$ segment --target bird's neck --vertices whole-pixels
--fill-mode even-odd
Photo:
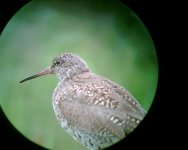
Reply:
[[[76,70],[78,71],[72,70],[66,70],[66,72],[62,73],[60,71],[59,75],[58,73],[57,76],[60,82],[64,82],[72,78],[77,75],[87,72],[91,71],[88,69],[84,69],[86,70]]]

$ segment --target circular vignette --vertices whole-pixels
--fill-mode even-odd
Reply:
[[[115,36],[119,36],[122,38],[121,40],[116,41],[116,39],[108,39],[110,42],[105,41],[105,37],[109,37],[109,35],[105,28],[108,21],[108,25],[110,25],[112,19],[107,15],[110,10],[110,4],[106,10],[101,9],[102,6],[101,2],[100,5],[97,4],[95,8],[89,8],[94,9],[92,15],[94,22],[99,18],[99,23],[98,26],[102,26],[92,31],[88,29],[87,32],[92,32],[93,35],[99,28],[104,30],[104,33],[101,31],[106,36],[100,37],[98,32],[97,38],[99,38],[102,42],[106,42],[105,45],[100,47],[100,44],[103,45],[98,41],[94,40],[97,37],[89,36],[93,41],[86,40],[88,36],[83,34],[82,37],[85,40],[79,42],[83,42],[80,47],[78,43],[74,43],[75,46],[69,46],[69,44],[72,44],[69,36],[72,34],[74,35],[75,30],[67,30],[65,39],[57,34],[59,32],[54,30],[56,28],[57,29],[59,26],[49,20],[48,17],[55,18],[57,22],[59,16],[56,10],[60,8],[60,2],[49,7],[46,1],[46,4],[42,3],[41,5],[40,2],[35,6],[35,10],[41,13],[32,14],[32,9],[30,6],[35,2],[31,2],[19,11],[11,20],[5,29],[2,35],[4,44],[1,48],[4,47],[2,54],[2,63],[8,56],[14,59],[11,59],[10,64],[4,63],[8,68],[4,69],[5,73],[3,75],[4,82],[11,77],[5,74],[13,68],[12,72],[8,72],[13,74],[14,69],[17,69],[14,80],[10,80],[2,91],[2,100],[7,97],[6,88],[10,87],[12,96],[14,95],[18,99],[18,108],[14,108],[14,105],[11,104],[12,98],[9,98],[9,101],[4,104],[1,100],[1,105],[7,117],[22,134],[36,143],[52,149],[57,149],[62,146],[53,147],[55,144],[50,139],[40,141],[41,139],[33,139],[35,135],[30,135],[29,131],[26,131],[27,129],[24,132],[22,128],[26,128],[23,122],[23,126],[20,121],[24,120],[32,123],[33,121],[38,121],[40,125],[34,125],[35,127],[32,128],[44,128],[43,122],[46,122],[44,120],[48,120],[46,117],[43,121],[41,119],[37,119],[37,116],[33,116],[29,120],[25,120],[28,117],[23,115],[23,112],[32,111],[46,115],[49,111],[52,119],[53,117],[53,111],[50,104],[51,95],[55,86],[57,81],[49,77],[49,80],[52,80],[50,85],[46,84],[45,89],[41,93],[50,92],[44,97],[40,95],[39,98],[37,91],[43,87],[40,87],[41,82],[45,82],[46,79],[40,79],[45,81],[38,81],[39,83],[33,83],[36,84],[31,91],[32,83],[30,83],[24,87],[27,94],[37,93],[34,96],[29,96],[31,101],[23,103],[24,99],[22,94],[23,90],[21,90],[23,88],[19,87],[19,92],[16,91],[17,87],[12,85],[19,81],[22,76],[29,72],[36,71],[42,67],[48,65],[53,57],[62,52],[62,49],[60,49],[65,47],[65,50],[70,48],[75,49],[78,48],[78,50],[72,50],[74,52],[84,56],[89,64],[90,68],[99,74],[109,78],[110,79],[120,84],[129,89],[135,97],[141,97],[136,99],[140,99],[141,103],[147,111],[151,105],[156,90],[156,84],[157,84],[157,61],[155,51],[153,54],[147,54],[143,49],[150,47],[152,50],[155,50],[152,42],[147,31],[143,28],[143,25],[134,13],[124,6],[124,8],[120,9],[123,13],[125,8],[129,15],[126,14],[126,17],[124,18],[124,14],[122,16],[119,16],[119,19],[129,23],[126,28],[129,28],[126,30],[124,24],[121,24],[121,21],[117,24],[120,29],[116,29],[116,31],[119,34]],[[110,71],[118,72],[120,69],[118,67],[114,70],[106,65],[102,65],[100,66],[97,64],[96,66],[96,58],[99,58],[99,64],[102,64],[101,59],[105,57],[107,63],[114,62],[111,60],[120,58],[122,60],[127,59],[126,64],[129,64],[131,67],[139,68],[141,62],[143,66],[146,67],[149,60],[144,61],[145,57],[141,55],[139,51],[136,52],[138,54],[126,53],[129,57],[121,57],[125,55],[124,51],[129,51],[128,49],[134,49],[135,47],[133,45],[142,45],[141,47],[138,48],[143,50],[142,52],[148,56],[153,57],[154,68],[155,68],[155,78],[151,72],[150,76],[146,76],[151,79],[154,78],[153,85],[152,85],[153,90],[151,95],[147,96],[147,93],[144,96],[141,94],[144,93],[142,90],[140,91],[138,89],[135,90],[134,86],[138,84],[139,81],[134,81],[135,83],[130,83],[125,80],[130,80],[133,73],[135,73],[133,69],[129,69],[128,73],[126,72],[127,77],[120,77],[119,75]],[[74,6],[75,3],[70,3],[66,5],[69,6],[66,11],[78,9],[75,11],[78,14],[81,13],[79,17],[80,21],[85,13],[89,13],[86,10],[82,10],[81,7],[78,8],[79,5]],[[43,99],[39,103],[40,108],[35,107],[29,109],[23,108],[23,104],[25,105],[30,104],[32,106],[32,103],[37,103],[37,101],[32,102],[31,99]],[[140,43],[139,39],[136,38],[137,35],[138,37],[143,34],[143,30],[146,32],[144,36],[149,40],[148,47]],[[74,17],[70,18],[65,15],[64,19],[70,19],[70,22],[63,24],[64,27],[72,27],[68,25],[73,25],[74,21]],[[46,36],[44,31],[49,31],[50,27],[45,23],[51,24],[55,33],[51,32],[52,37]],[[36,26],[42,26],[42,27],[48,26],[49,28],[44,28],[43,32],[38,33],[40,34],[37,40],[35,34],[41,30],[36,30],[37,28]],[[46,123],[48,126],[55,126],[55,128],[59,128],[58,131],[55,131],[58,134],[61,128],[55,119],[53,121],[55,124]],[[99,46],[92,46],[93,49],[87,52],[87,48],[90,48],[91,42],[96,42]],[[144,100],[142,101],[145,97],[150,97],[152,99],[148,105]],[[8,48],[15,48],[15,53],[11,54],[11,56],[9,54],[11,50],[7,50]],[[10,35],[14,33],[23,33],[19,34],[10,40]],[[88,26],[96,27],[91,18]],[[71,138],[67,137],[71,142],[66,142],[69,148],[70,145],[73,146]],[[53,133],[46,133],[43,136],[55,136]],[[9,40],[12,45],[7,48],[6,45]],[[119,66],[120,64],[125,63],[124,61],[114,65],[114,68],[116,68],[115,66]],[[64,40],[67,41],[59,46],[55,45],[58,44]],[[16,54],[22,54],[23,60],[20,60],[20,56],[16,56]],[[126,43],[129,47],[124,49],[120,47],[126,47],[124,43],[126,41]],[[130,20],[128,21],[125,18],[131,14]],[[122,34],[127,33],[129,35],[129,39]],[[53,42],[49,42],[50,43],[44,46],[48,42],[49,37]],[[16,114],[23,117],[22,118],[15,117],[14,115]],[[31,35],[31,37],[27,39],[24,35]],[[33,62],[33,58],[29,56],[33,56],[37,62]],[[47,103],[46,106],[41,108],[42,104]],[[144,77],[143,76],[139,77],[139,75],[136,76],[135,79]],[[37,21],[41,21],[41,24],[35,24]],[[77,24],[76,27],[79,27],[84,24]],[[136,64],[135,66],[128,63],[133,62]],[[11,112],[7,112],[7,107],[9,109],[11,108]],[[98,8],[101,14],[96,13]],[[102,15],[101,14],[105,14],[104,18],[100,18]],[[29,32],[27,29],[36,29]],[[38,48],[39,50],[35,51],[31,49]],[[104,24],[102,22],[103,19],[106,19]],[[140,24],[138,27],[133,24]],[[18,43],[13,40],[18,39]],[[117,46],[113,46],[111,42],[115,42],[113,44]],[[19,51],[20,45],[23,47]],[[134,37],[136,42],[134,43],[133,42]],[[101,56],[98,56],[99,53],[102,53]],[[60,41],[54,42],[59,39],[61,39]],[[12,64],[15,64],[17,67],[16,68]],[[78,148],[77,142],[75,147]],[[27,8],[29,12],[26,14]],[[152,64],[149,68],[153,68]],[[48,99],[48,103],[44,99]],[[36,129],[36,133],[40,132]],[[22,26],[19,26],[20,21]],[[50,108],[45,111],[45,108]],[[12,112],[15,109],[15,114]],[[53,9],[47,9],[48,7]],[[45,15],[47,11],[48,15]],[[84,16],[86,19],[88,16]],[[31,18],[27,18],[29,15]],[[55,52],[54,49],[58,49]],[[25,62],[23,66],[22,62]],[[48,85],[50,88],[46,88]],[[14,119],[20,119],[16,121]],[[57,130],[52,128],[51,130]],[[70,11],[68,14],[71,15]],[[62,131],[65,135],[67,134]],[[14,31],[13,33],[9,31]],[[142,43],[147,43],[146,41]],[[50,128],[46,127],[48,130]],[[134,21],[137,19],[137,22]],[[31,27],[34,25],[34,28]],[[137,33],[134,35],[134,32]],[[28,97],[26,94],[25,97]],[[113,9],[115,5],[113,5]],[[131,17],[133,17],[131,21]],[[34,24],[31,23],[36,22]],[[69,32],[72,31],[71,34]],[[41,58],[41,56],[45,58]],[[73,29],[74,27],[70,28]],[[18,64],[21,63],[22,65]],[[38,16],[40,14],[41,16]],[[132,27],[133,29],[130,29]],[[125,41],[122,40],[125,39]],[[116,49],[116,51],[113,50]],[[146,65],[143,64],[146,63]],[[140,83],[142,85],[142,82]]]

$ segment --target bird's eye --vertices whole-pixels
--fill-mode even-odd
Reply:
[[[61,64],[61,61],[57,61],[56,60],[55,65],[57,65]]]

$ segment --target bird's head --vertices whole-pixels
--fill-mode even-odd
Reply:
[[[88,69],[87,65],[84,60],[79,57],[78,55],[70,53],[66,53],[61,55],[60,55],[54,58],[51,66],[36,73],[20,81],[20,83],[21,83],[34,78],[49,74],[56,74],[59,80],[62,81],[66,80],[67,79],[71,78],[75,75],[81,74],[81,73],[89,71],[89,67]]]

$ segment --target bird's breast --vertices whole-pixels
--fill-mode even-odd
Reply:
[[[65,87],[62,82],[58,82],[58,83],[53,93],[52,99],[52,103],[55,114],[58,120],[62,125],[63,126],[67,126],[67,122],[65,118],[62,115],[61,106],[62,100],[63,102],[66,98],[67,93]]]

